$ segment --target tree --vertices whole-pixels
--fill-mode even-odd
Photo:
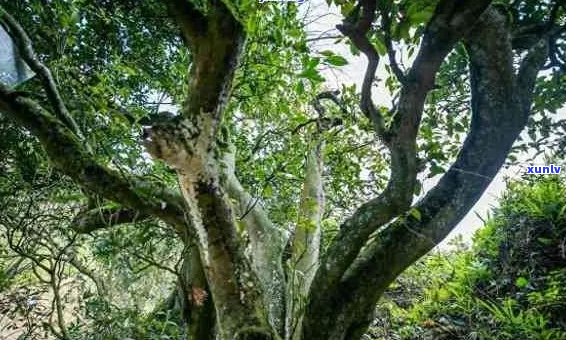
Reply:
[[[356,53],[363,53],[368,62],[358,106],[365,117],[357,117],[350,104],[356,93],[346,88],[341,99],[336,91],[322,91],[317,67],[321,58],[312,58],[296,20],[297,12],[293,5],[267,7],[254,1],[231,3],[218,0],[192,2],[183,0],[112,3],[105,1],[55,1],[42,3],[24,1],[4,2],[0,21],[15,41],[21,56],[38,77],[17,91],[0,84],[0,111],[19,132],[19,138],[39,142],[49,165],[81,189],[81,211],[70,224],[79,233],[156,219],[170,227],[183,245],[177,295],[190,339],[335,339],[358,339],[371,321],[376,301],[391,282],[410,265],[443,240],[479,198],[503,164],[535,109],[539,114],[554,109],[550,104],[532,105],[550,94],[534,90],[539,73],[547,67],[554,80],[539,81],[539,88],[559,88],[564,79],[564,3],[512,1],[494,4],[490,1],[360,1],[355,4],[335,0],[346,17],[338,28]],[[378,176],[369,193],[380,192],[356,208],[357,202],[327,195],[332,206],[325,205],[323,185],[326,154],[337,170],[347,142],[330,138],[341,125],[348,134],[369,136],[374,151],[360,159],[388,165],[389,178],[382,188]],[[248,192],[250,172],[257,171],[253,158],[264,140],[282,133],[270,128],[252,143],[243,134],[265,126],[286,126],[289,132],[279,137],[288,155],[304,155],[306,162],[279,159],[272,175],[254,173],[266,180],[261,194],[266,203],[275,202],[277,212],[268,209]],[[471,111],[471,122],[452,116],[450,128],[463,129],[469,124],[465,142],[447,154],[425,146],[440,145],[431,135],[439,112],[451,111],[457,105]],[[391,75],[386,84],[397,97],[391,109],[378,107],[372,100],[372,89],[381,55],[387,55]],[[432,175],[444,172],[438,163],[455,161],[428,193],[414,204],[414,193],[420,186],[417,176],[429,163]],[[347,203],[336,235],[322,236],[325,209],[339,209],[341,203]],[[301,193],[288,184],[274,189],[270,182],[282,168],[303,179]],[[409,51],[419,48],[410,68],[405,71],[397,60],[394,45],[404,42]],[[183,103],[178,114],[155,114],[166,100]],[[348,61],[328,51],[322,53],[325,64],[338,67]],[[441,92],[453,84],[460,85],[459,92],[470,90],[469,108],[466,94],[450,102],[453,94]],[[288,99],[267,97],[281,90],[281,85],[294,85]],[[312,114],[278,116],[282,111],[305,111],[310,100]],[[290,238],[280,226],[297,217]],[[355,190],[360,181],[359,177],[338,184]],[[254,53],[276,63],[264,68]],[[140,146],[141,142],[154,161],[149,166]],[[49,27],[48,14],[59,21],[60,28]],[[254,105],[274,111],[278,114],[254,112]],[[64,324],[59,324],[61,338],[70,338]],[[283,48],[276,57],[270,47]],[[124,151],[130,156],[117,163]],[[299,63],[303,71],[292,74]],[[275,69],[269,79],[260,78]],[[143,135],[135,129],[144,124]],[[455,81],[445,78],[451,71]]]

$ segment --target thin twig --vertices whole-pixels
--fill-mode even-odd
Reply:
[[[378,53],[373,45],[367,36],[367,34],[375,17],[376,7],[376,1],[368,0],[362,0],[352,12],[350,16],[344,20],[342,24],[337,26],[337,29],[342,32],[345,36],[349,37],[352,42],[368,59],[368,64],[362,85],[360,107],[363,113],[372,121],[375,130],[379,138],[387,145],[389,144],[389,133],[386,127],[382,116],[372,99],[372,89],[376,72],[380,58]]]
[[[387,8],[383,3],[379,8],[382,18],[383,27],[385,43],[390,64],[392,70],[398,80],[402,85],[406,84],[406,77],[404,73],[399,66],[396,59],[395,51],[392,46],[391,27],[391,14],[390,16],[391,7]]]

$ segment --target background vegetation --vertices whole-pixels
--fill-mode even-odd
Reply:
[[[476,234],[471,247],[454,240],[453,249],[449,251],[439,251],[429,255],[411,267],[390,287],[386,296],[378,305],[378,315],[370,333],[371,339],[488,339],[492,340],[523,339],[566,339],[566,185],[564,178],[554,177],[528,178],[511,183],[492,216]]]

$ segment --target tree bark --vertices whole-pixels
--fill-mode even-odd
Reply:
[[[287,288],[286,327],[285,331],[286,339],[300,340],[301,336],[302,323],[303,315],[311,284],[318,267],[321,242],[321,224],[324,211],[324,197],[322,173],[323,169],[323,158],[324,142],[320,133],[315,133],[308,152],[305,167],[305,176],[299,209],[299,214],[292,241],[291,254],[288,265]]]
[[[212,1],[205,15],[198,12],[187,1],[172,1],[170,10],[178,23],[194,56],[190,71],[191,77],[189,93],[180,116],[168,122],[153,126],[146,131],[146,146],[150,154],[155,158],[161,159],[177,171],[179,182],[186,206],[187,217],[191,222],[191,233],[195,237],[204,271],[215,307],[219,336],[223,339],[270,339],[274,336],[265,307],[261,283],[245,255],[243,242],[239,236],[231,202],[221,182],[220,160],[216,153],[216,135],[219,128],[225,106],[230,94],[233,77],[245,42],[244,28],[222,1]]]
[[[236,151],[233,145],[228,141],[228,146],[223,155],[222,165],[224,177],[224,186],[231,199],[235,202],[235,207],[240,220],[250,240],[250,256],[253,271],[257,274],[260,283],[262,287],[264,304],[267,310],[269,323],[279,334],[283,333],[285,309],[285,276],[282,261],[286,238],[282,231],[274,225],[259,202],[255,199],[245,190],[235,174],[235,161]]]
[[[187,330],[185,339],[190,340],[200,339],[204,340],[214,340],[216,337],[216,320],[213,299],[212,295],[208,287],[199,254],[196,245],[192,245],[185,253],[177,286],[177,297],[182,318]]]

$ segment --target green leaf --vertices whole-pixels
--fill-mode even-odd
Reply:
[[[422,185],[421,181],[417,181],[414,188],[414,195],[418,196],[419,195],[421,194],[422,190]]]
[[[272,197],[273,195],[273,189],[272,185],[268,184],[269,185],[266,185],[263,192],[265,197],[268,198]]]
[[[256,31],[257,25],[256,21],[255,19],[251,19],[247,21],[247,28],[248,32],[252,33]]]
[[[409,212],[410,216],[414,217],[416,220],[421,221],[422,216],[419,210],[415,208],[412,208]]]
[[[400,23],[397,27],[395,31],[395,36],[396,40],[400,40],[402,39],[408,42],[411,39],[409,31],[410,29],[410,22],[405,20]]]
[[[552,239],[542,237],[538,237],[540,238],[537,238],[537,240],[540,244],[545,245],[547,246],[552,244]]]
[[[341,5],[341,11],[342,15],[347,16],[349,15],[351,11],[355,8],[354,2],[347,2],[349,1],[345,2]]]
[[[376,40],[375,38],[374,45],[379,55],[383,56],[383,55],[387,54],[387,48],[384,42],[384,38],[380,36],[378,36]]]
[[[408,58],[411,58],[413,55],[415,51],[415,49],[412,45],[408,50]]]
[[[430,11],[426,10],[424,11],[420,11],[413,14],[410,18],[411,22],[414,24],[426,23],[431,18],[433,13]]]
[[[321,82],[325,80],[319,73],[316,69],[305,69],[301,74],[300,72],[299,77],[305,78],[310,80],[314,82]]]
[[[318,66],[320,62],[320,58],[316,57],[315,58],[311,58],[306,62],[305,67],[307,69],[313,69],[317,67]]]
[[[439,166],[434,162],[431,162],[429,178],[443,173],[445,172],[445,169],[443,167]]]
[[[303,81],[298,81],[298,82],[295,89],[298,95],[301,95],[305,93],[305,89]]]
[[[320,52],[318,52],[322,55],[327,57],[332,56],[336,55],[335,54],[333,51],[329,50],[325,50]]]
[[[408,17],[411,24],[416,25],[427,22],[432,16],[434,10],[434,6],[429,6],[423,7],[423,3],[415,2],[410,5],[408,12]]]
[[[515,282],[515,285],[519,288],[525,288],[529,283],[528,279],[527,279],[524,277],[518,277]]]
[[[344,57],[337,55],[333,55],[326,58],[325,57],[325,62],[331,65],[338,66],[343,66],[348,64],[348,62]]]
[[[359,56],[360,55],[360,51],[354,44],[350,43],[349,42],[350,52],[351,54],[355,56]]]

